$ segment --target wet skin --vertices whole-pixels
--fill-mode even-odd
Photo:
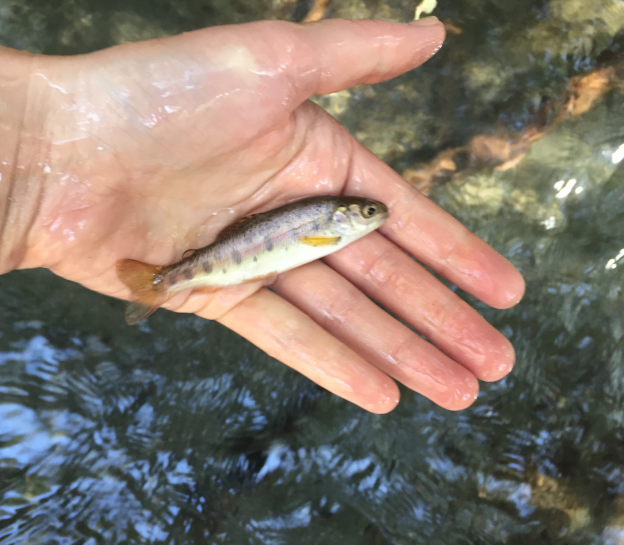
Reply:
[[[165,39],[124,45],[88,55],[67,58],[37,57],[1,49],[0,88],[4,100],[0,113],[2,180],[11,180],[12,199],[0,192],[0,204],[9,203],[0,252],[0,270],[46,266],[58,275],[102,293],[124,299],[131,295],[116,277],[115,262],[124,257],[161,265],[178,261],[186,249],[207,246],[224,226],[243,216],[274,208],[296,198],[317,194],[343,194],[369,197],[387,203],[391,215],[382,228],[329,257],[272,278],[211,293],[181,293],[165,307],[217,320],[329,390],[375,413],[389,412],[398,402],[397,380],[445,408],[456,410],[469,406],[476,397],[479,380],[494,381],[506,375],[514,364],[514,352],[508,341],[471,308],[412,259],[410,254],[466,291],[498,309],[511,307],[521,299],[525,285],[519,273],[501,256],[413,188],[361,145],[329,115],[308,100],[311,95],[335,92],[357,84],[384,81],[422,64],[441,47],[445,28],[435,20],[406,25],[374,21],[327,21],[306,25],[271,22],[208,29]],[[370,301],[369,295],[433,341],[431,345]],[[270,281],[277,294],[264,288]]]

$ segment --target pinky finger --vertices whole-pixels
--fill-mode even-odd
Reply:
[[[399,390],[393,380],[366,361],[322,328],[307,315],[287,301],[266,289],[261,289],[230,310],[218,321],[247,339],[268,354],[301,373],[331,392],[371,412],[380,414],[390,412],[399,402]],[[201,310],[197,315],[202,316]]]

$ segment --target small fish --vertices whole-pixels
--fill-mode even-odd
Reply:
[[[126,322],[130,325],[136,324],[151,314],[169,299],[182,291],[200,288],[218,289],[269,277],[302,265],[330,254],[380,227],[388,216],[388,209],[383,203],[360,197],[318,196],[303,199],[270,211],[245,217],[224,229],[212,244],[197,250],[187,250],[179,262],[166,266],[153,265],[130,259],[122,259],[117,262],[117,276],[132,292],[134,299],[126,308]]]

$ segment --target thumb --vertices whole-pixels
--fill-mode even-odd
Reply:
[[[408,24],[394,23],[376,20],[327,20],[298,28],[298,49],[291,53],[293,61],[289,64],[291,80],[297,81],[301,101],[314,94],[326,94],[343,90],[358,84],[371,84],[391,79],[424,63],[440,49],[445,37],[444,25],[434,16]]]
[[[233,142],[238,146],[263,133],[314,94],[327,94],[362,83],[375,83],[395,77],[425,62],[440,48],[445,36],[444,26],[433,16],[410,24],[404,24],[373,20],[329,20],[308,24],[268,21],[208,28],[168,38],[124,45],[84,56],[93,80],[89,87],[92,94],[101,94],[100,101],[112,107],[122,98],[124,115],[137,118],[135,125],[145,127],[145,119],[159,121],[150,125],[151,138],[166,143],[167,149],[188,148],[187,141],[179,135],[193,135],[194,150],[210,150],[214,153],[232,148]],[[70,58],[67,70],[78,75],[88,73]]]
[[[355,20],[335,19],[306,24],[298,24],[279,21],[264,21],[203,29],[160,41],[168,52],[177,51],[180,59],[188,57],[200,62],[208,72],[209,87],[221,88],[218,79],[222,71],[227,77],[224,88],[228,90],[234,85],[263,95],[263,108],[270,107],[293,109],[314,94],[327,94],[348,88],[361,83],[374,83],[391,79],[424,63],[440,49],[445,37],[444,25],[434,16],[407,24],[363,19]],[[148,47],[149,57],[154,55],[154,47]],[[154,46],[152,41],[143,44]]]

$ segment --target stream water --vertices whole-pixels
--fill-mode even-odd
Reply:
[[[518,363],[509,378],[485,385],[475,405],[454,414],[403,388],[400,406],[387,416],[371,415],[327,393],[217,324],[160,310],[138,329],[124,326],[123,303],[97,295],[42,270],[14,272],[0,277],[0,543],[15,544],[117,544],[121,543],[354,545],[567,544],[624,544],[624,304],[622,290],[624,262],[624,95],[617,80],[588,111],[553,125],[514,168],[496,170],[490,165],[467,166],[450,180],[434,182],[429,195],[519,267],[527,282],[527,297],[511,311],[496,311],[466,297],[514,343]],[[316,99],[359,139],[398,171],[428,161],[445,148],[464,145],[476,135],[517,134],[532,123],[546,100],[565,96],[572,79],[619,58],[624,20],[622,0],[569,0],[498,2],[480,0],[440,1],[435,13],[450,29],[445,47],[425,67],[389,82]],[[203,26],[268,18],[300,18],[311,3],[274,0],[135,0],[96,2],[85,0],[0,0],[0,43],[37,52],[67,54],[89,51],[123,41],[166,35]],[[410,20],[415,3],[404,1],[333,0],[327,4],[328,15]]]

